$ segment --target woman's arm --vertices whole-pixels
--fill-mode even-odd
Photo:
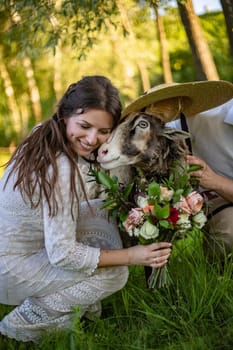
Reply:
[[[160,243],[154,243],[147,245],[137,245],[129,248],[112,250],[100,250],[99,267],[125,265],[123,266],[132,265],[141,265],[148,266],[157,267],[157,268],[166,264],[171,252],[171,244],[167,242],[162,242]]]
[[[194,156],[188,155],[187,158],[187,162],[191,165],[198,165],[202,167],[200,170],[192,172],[191,175],[199,178],[200,184],[203,188],[215,191],[216,192],[225,199],[229,201],[233,202],[233,180],[229,178],[225,177],[214,172],[206,163],[206,162],[199,158]]]
[[[117,266],[137,265],[154,266],[159,267],[166,263],[171,251],[170,247],[170,243],[156,243],[144,246],[140,245],[123,249],[102,249],[89,246],[81,242],[77,242],[76,238],[77,226],[80,228],[80,219],[78,216],[78,210],[74,208],[74,219],[71,215],[71,203],[69,191],[69,179],[70,170],[68,161],[65,157],[61,157],[57,160],[59,169],[58,184],[61,189],[57,198],[59,205],[56,217],[50,217],[48,207],[45,200],[43,202],[43,213],[44,225],[45,245],[49,259],[52,265],[62,269],[81,271],[90,274],[98,267]],[[90,220],[90,217],[85,217],[84,220]]]

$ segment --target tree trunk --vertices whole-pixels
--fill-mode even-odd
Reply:
[[[132,44],[132,46],[136,46],[136,41],[135,36],[133,31],[128,17],[127,12],[121,0],[117,0],[116,3],[120,13],[121,17],[122,23],[125,29],[129,34],[129,40]],[[143,88],[144,92],[151,88],[150,87],[150,81],[148,72],[146,67],[143,61],[136,57],[135,56],[135,60],[139,70],[141,78]]]
[[[13,130],[15,131],[19,138],[21,135],[21,130],[22,132],[21,123],[21,117],[17,102],[16,100],[12,82],[3,59],[2,55],[0,53],[0,73],[4,86],[5,92],[6,98],[7,96],[8,107],[10,112],[12,125]]]
[[[61,80],[62,75],[61,74],[62,58],[61,41],[59,40],[57,45],[56,47],[56,51],[54,57],[54,79],[53,84],[56,100],[58,100],[61,98],[62,92],[62,78]]]
[[[161,55],[161,59],[163,71],[164,81],[165,83],[169,83],[173,82],[173,79],[171,70],[169,54],[167,46],[166,34],[164,29],[163,18],[160,16],[157,5],[153,5],[154,10],[156,15],[156,21],[157,27],[158,37],[160,44]]]
[[[135,94],[135,82],[133,78],[134,74],[134,68],[132,64],[132,63],[125,59],[125,58],[122,54],[122,49],[120,45],[120,42],[119,37],[116,32],[115,29],[116,28],[112,29],[112,25],[109,20],[106,20],[106,24],[108,25],[108,30],[110,34],[110,42],[112,47],[113,53],[113,57],[116,57],[118,64],[121,64],[120,69],[123,71],[124,81],[121,92],[124,94],[124,91],[126,91],[126,95],[129,97],[129,101],[125,101],[126,104],[130,103],[131,100],[133,100],[139,96]]]
[[[29,89],[29,93],[31,101],[33,113],[35,117],[35,123],[38,124],[41,120],[41,111],[40,96],[34,74],[34,71],[31,60],[29,57],[24,57],[23,60],[23,65],[25,69],[27,80],[28,85]]]
[[[32,108],[35,119],[36,124],[40,122],[41,120],[41,107],[39,90],[35,79],[33,66],[30,57],[25,56],[22,60],[23,65],[25,70],[29,91],[29,94],[31,101]],[[21,21],[21,17],[17,11],[16,11],[12,14],[11,18],[13,22],[17,24]]]
[[[183,23],[192,52],[194,60],[194,64],[196,69],[198,80],[219,80],[219,76],[210,50],[208,44],[201,27],[198,16],[195,14],[193,5],[192,0],[187,0],[184,2],[177,1],[178,6],[182,22]]]
[[[62,62],[62,52],[61,39],[59,39],[57,44],[56,46],[56,50],[54,56],[54,79],[53,84],[56,100],[60,100],[62,93],[62,76],[61,72]],[[59,26],[59,23],[56,15],[54,14],[50,16],[50,20],[54,28],[55,32]],[[61,9],[62,1],[60,0],[56,0],[55,3],[55,8],[58,13]]]
[[[232,0],[220,0],[222,6],[226,24],[227,32],[229,41],[230,49],[230,53],[233,60],[233,4]]]

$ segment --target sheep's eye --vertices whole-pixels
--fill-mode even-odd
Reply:
[[[142,121],[139,121],[138,125],[139,127],[144,129],[148,127],[149,125],[150,124],[146,121],[144,120],[140,120]]]

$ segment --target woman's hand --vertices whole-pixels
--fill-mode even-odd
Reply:
[[[171,244],[167,242],[162,242],[158,243],[154,243],[147,245],[138,245],[128,248],[129,264],[130,265],[141,265],[154,267],[158,268],[166,264],[171,253]]]

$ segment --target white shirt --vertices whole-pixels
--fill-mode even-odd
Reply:
[[[217,107],[198,114],[193,117],[186,118],[186,120],[191,137],[192,149],[193,155],[197,156],[205,161],[213,170],[221,175],[231,178],[233,178],[233,98],[226,103]],[[167,126],[181,129],[180,119],[166,124]]]

